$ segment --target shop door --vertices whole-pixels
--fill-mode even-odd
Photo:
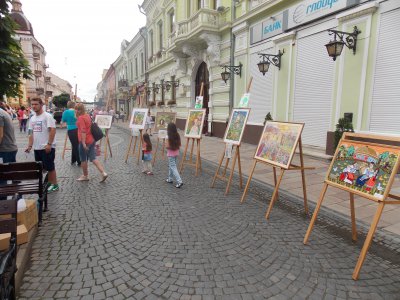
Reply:
[[[208,135],[208,123],[209,109],[208,105],[209,101],[209,73],[207,68],[207,64],[204,62],[202,62],[199,67],[197,73],[195,81],[195,94],[197,97],[200,93],[201,85],[202,81],[204,83],[203,96],[203,108],[207,109],[206,110],[206,113],[205,120],[203,128],[202,133]]]

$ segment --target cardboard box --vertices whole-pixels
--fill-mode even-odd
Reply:
[[[26,227],[24,226],[26,225],[20,225],[18,226],[17,227],[17,245],[20,245],[28,242],[28,232]],[[0,250],[4,250],[8,249],[11,236],[11,233],[6,233],[4,234],[0,234]]]
[[[17,219],[18,225],[25,225],[26,228],[29,232],[38,222],[38,221],[37,200],[30,200],[26,199],[25,202],[26,202],[26,206],[27,208],[23,211],[19,212],[17,215]]]

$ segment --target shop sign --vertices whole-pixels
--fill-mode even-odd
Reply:
[[[250,43],[253,44],[258,42],[269,38],[276,35],[280,34],[284,31],[286,27],[286,23],[283,16],[283,12],[279,14],[274,16],[267,19],[262,22],[255,25],[250,28],[250,32],[251,38]]]
[[[360,0],[305,0],[293,6],[288,9],[288,29],[292,28],[324,16],[338,11],[358,4]]]

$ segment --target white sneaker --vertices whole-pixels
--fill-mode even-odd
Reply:
[[[100,182],[103,182],[107,179],[108,175],[107,173],[103,172]]]
[[[88,176],[82,175],[77,179],[75,180],[80,181],[89,181],[89,180]]]

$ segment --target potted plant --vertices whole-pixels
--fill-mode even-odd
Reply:
[[[353,126],[351,121],[350,121],[346,118],[339,118],[337,125],[336,123],[336,128],[334,132],[331,132],[331,131],[327,133],[326,154],[329,155],[334,155],[335,152],[338,144],[344,132],[354,132]]]
[[[164,106],[165,105],[164,101],[159,101],[157,104],[158,107]]]
[[[152,107],[156,105],[155,101],[149,101],[148,104],[149,107]]]
[[[161,58],[162,54],[161,50],[159,50],[156,54],[157,59],[158,58]]]
[[[172,99],[170,100],[168,100],[167,105],[171,106],[172,105],[176,105],[176,100]]]
[[[273,119],[269,111],[268,113],[265,117],[263,125],[264,124],[265,125],[267,121],[273,121]]]
[[[153,55],[148,58],[148,62],[151,63],[153,62]]]

